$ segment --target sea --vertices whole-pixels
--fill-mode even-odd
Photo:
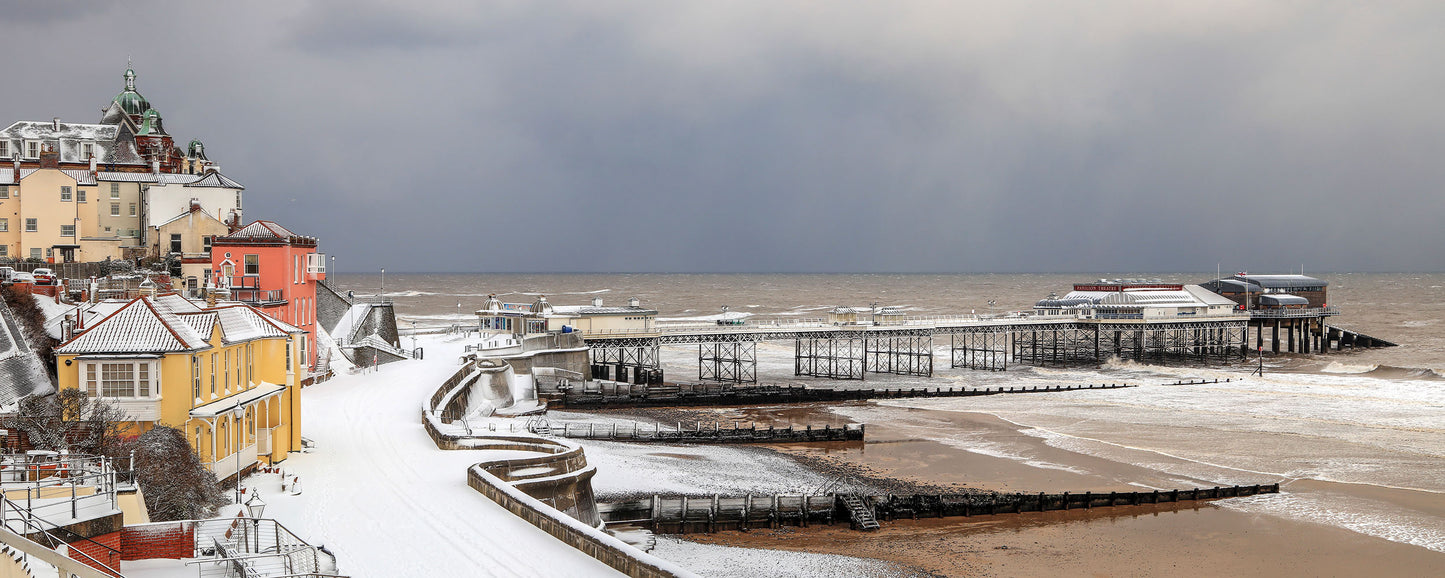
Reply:
[[[988,413],[1016,424],[1021,432],[1057,448],[1153,470],[1180,485],[1282,483],[1282,494],[1226,501],[1230,509],[1347,529],[1365,535],[1445,553],[1445,294],[1445,273],[1308,273],[1328,282],[1329,304],[1342,312],[1329,323],[1399,344],[1395,347],[1319,354],[1264,356],[1264,375],[1251,375],[1255,362],[1226,365],[1154,365],[1114,360],[1097,367],[1045,368],[1014,366],[1001,373],[950,368],[947,340],[935,341],[935,377],[869,376],[868,387],[991,387],[1123,382],[1142,385],[1117,395],[1079,394],[891,401],[861,418],[890,419],[887,408],[917,408]],[[1113,273],[1083,274],[451,274],[335,274],[330,282],[359,296],[381,295],[392,299],[402,331],[431,331],[476,324],[475,312],[490,293],[507,302],[529,303],[543,295],[553,304],[622,304],[634,297],[664,320],[704,321],[721,318],[820,319],[834,306],[893,306],[914,317],[1028,311],[1037,300],[1070,291],[1073,284],[1120,278],[1196,284],[1216,278],[1215,273]],[[821,385],[822,379],[792,376],[792,344],[767,342],[757,347],[759,382]],[[689,346],[663,348],[663,366],[670,381],[697,381],[697,351]],[[993,444],[972,451],[1036,463],[1026,444],[1010,447]],[[917,432],[958,446],[971,432]],[[1173,386],[1174,381],[1220,380],[1206,385]],[[829,385],[855,388],[857,381]]]

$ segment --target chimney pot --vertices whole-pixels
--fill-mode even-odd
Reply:
[[[594,297],[592,300],[592,305],[595,307],[603,307],[603,297]]]

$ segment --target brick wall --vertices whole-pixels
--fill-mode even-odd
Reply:
[[[178,523],[173,525],[153,525],[125,528],[121,531],[118,546],[122,560],[137,560],[163,558],[168,559],[190,558],[195,556],[194,538],[194,526]]]
[[[68,544],[71,550],[70,557],[104,572],[103,566],[118,570],[122,558],[119,553],[121,532],[112,532],[90,538],[90,540],[81,540]]]

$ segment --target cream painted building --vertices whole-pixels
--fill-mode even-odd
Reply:
[[[626,306],[604,306],[602,298],[594,298],[589,306],[574,306],[552,305],[543,295],[531,304],[502,303],[493,294],[484,304],[482,309],[476,312],[481,330],[485,332],[506,333],[525,335],[564,331],[575,331],[585,334],[616,332],[643,333],[654,331],[657,311],[641,307],[638,298],[631,298]]]
[[[212,261],[212,243],[214,239],[225,236],[231,232],[230,227],[210,214],[198,203],[193,203],[189,209],[160,224],[148,236],[151,241],[151,255],[171,255],[179,257],[180,269],[178,287],[182,286],[192,295],[204,285],[209,277]]]

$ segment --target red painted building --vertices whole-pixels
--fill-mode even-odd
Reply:
[[[229,289],[232,299],[246,303],[277,319],[306,330],[307,338],[302,347],[302,358],[308,369],[315,369],[317,361],[316,318],[317,283],[325,279],[324,255],[316,252],[317,238],[298,235],[271,221],[257,220],[230,234],[213,240],[211,254],[212,286]]]

